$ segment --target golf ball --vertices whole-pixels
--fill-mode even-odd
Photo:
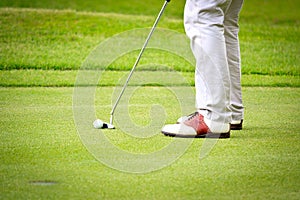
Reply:
[[[94,128],[99,129],[101,129],[102,128],[104,123],[102,123],[104,122],[99,119],[96,119],[93,123]]]

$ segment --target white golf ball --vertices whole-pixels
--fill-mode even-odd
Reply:
[[[103,121],[99,120],[101,119],[96,119],[93,123],[94,128],[99,129],[101,129],[103,126]]]

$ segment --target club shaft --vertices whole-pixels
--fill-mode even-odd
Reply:
[[[140,60],[143,53],[154,31],[165,9],[170,0],[166,0],[161,9],[151,29],[150,33],[149,33],[143,46],[141,49],[139,54],[131,70],[123,87],[113,107],[112,108],[110,115],[111,115],[110,120],[110,124],[113,124],[113,116],[116,108],[119,103],[119,102],[125,91],[126,87],[127,87],[133,73]]]

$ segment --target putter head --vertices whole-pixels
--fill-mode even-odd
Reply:
[[[113,125],[109,123],[103,123],[102,129],[115,129],[114,125]]]

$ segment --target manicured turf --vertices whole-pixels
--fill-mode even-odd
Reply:
[[[218,141],[208,156],[199,161],[200,151],[205,140],[194,140],[183,156],[167,167],[158,171],[139,175],[124,173],[107,167],[96,160],[92,155],[88,153],[78,137],[73,119],[72,102],[73,88],[41,88],[0,88],[1,162],[1,199],[96,199],[197,199],[201,198],[216,199],[299,199],[299,193],[299,138],[299,89],[291,88],[243,88],[246,110],[244,131],[232,131],[231,139]],[[149,123],[149,119],[139,113],[140,108],[148,113],[152,102],[144,99],[157,99],[159,104],[163,105],[167,114],[166,123],[172,123],[180,113],[177,108],[178,104],[174,105],[167,102],[175,100],[171,93],[166,92],[164,88],[158,87],[141,87],[134,94],[130,102],[130,115],[141,124]],[[139,153],[147,153],[159,150],[174,139],[162,135],[157,131],[154,136],[147,139],[138,139],[125,134],[119,126],[118,129],[104,132],[113,145],[128,152]],[[96,111],[103,119],[108,120],[109,116],[111,96],[114,88],[110,87],[96,89]],[[54,181],[55,185],[34,185],[32,181]],[[120,165],[127,161],[119,158]],[[187,87],[181,87],[183,92]],[[167,97],[162,99],[161,95]]]
[[[109,122],[111,106],[121,89],[138,53],[138,48],[128,52],[111,61],[108,66],[89,66],[94,57],[88,57],[96,46],[112,40],[115,34],[134,33],[128,41],[144,40],[143,29],[151,26],[164,0],[154,0],[147,2],[136,0],[100,0],[73,1],[61,0],[28,1],[18,0],[1,0],[0,5],[0,183],[0,199],[299,199],[300,165],[299,151],[300,107],[300,67],[299,49],[300,41],[299,0],[257,0],[245,1],[240,20],[240,35],[242,59],[242,80],[245,111],[244,130],[231,132],[231,138],[226,140],[178,139],[166,137],[159,132],[164,123],[174,123],[178,117],[194,111],[194,66],[182,57],[160,48],[147,49],[115,113],[115,124],[117,129],[104,131],[93,129],[92,122],[97,117]],[[172,0],[159,23],[159,28],[169,34],[168,29],[184,35],[182,19],[184,0]],[[169,44],[182,50],[190,48],[184,42],[178,40]],[[121,47],[114,43],[103,52],[115,54]],[[154,34],[151,41],[166,43]],[[134,46],[129,43],[123,49]],[[176,147],[171,152],[170,147]],[[80,74],[87,75],[80,78]]]
[[[34,87],[38,86],[47,87],[73,87],[75,84],[77,74],[78,76],[78,71],[74,70],[20,70],[0,70],[0,86],[5,87]],[[146,85],[182,86],[194,86],[194,73],[190,72],[183,72],[179,73],[173,72],[163,72],[165,78],[161,79],[161,71],[136,71],[129,83],[129,85],[145,85],[141,80],[145,77],[150,81],[151,79],[151,84],[146,84]],[[243,75],[242,80],[242,85],[252,87],[256,86],[271,87],[300,87],[300,76],[289,76],[251,75]],[[81,82],[81,85],[88,85],[92,86],[96,85],[101,86],[108,86],[123,85],[126,81],[119,81],[120,78],[128,77],[129,71],[103,71],[101,75],[99,82],[93,84],[89,83],[85,84]],[[182,76],[185,80],[175,78],[178,75]],[[98,71],[89,71],[90,76]]]
[[[95,47],[105,39],[109,38],[118,33],[136,28],[142,28],[151,27],[157,13],[152,10],[153,16],[107,13],[95,13],[77,12],[70,10],[51,10],[31,9],[9,8],[0,8],[1,31],[0,46],[0,69],[61,69],[63,70],[78,69],[84,60]],[[241,50],[243,61],[243,74],[284,75],[299,75],[299,54],[298,50],[300,38],[299,19],[298,12],[294,12],[292,4],[288,3],[283,6],[281,1],[264,1],[263,7],[277,8],[281,10],[272,14],[267,11],[258,13],[259,17],[253,16],[257,9],[254,1],[252,4],[246,3],[241,14],[240,30]],[[159,24],[159,27],[175,30],[184,33],[180,11],[177,15],[164,16]],[[193,72],[193,67],[178,64],[178,59],[168,58],[171,56],[164,54],[158,56],[151,53],[146,53],[142,61],[148,57],[157,59],[162,56],[164,64],[169,62],[173,66],[177,66],[176,70]],[[114,70],[129,70],[133,64],[129,62],[137,56],[135,54],[132,59],[119,65],[113,67]],[[183,4],[174,2],[174,5],[170,4],[170,7],[174,6],[179,10],[183,10]],[[48,5],[46,1],[45,8],[52,8],[53,4]],[[288,13],[282,17],[282,12]],[[161,6],[156,6],[158,11]],[[9,7],[12,4],[6,3]],[[121,6],[120,11],[123,10]]]

